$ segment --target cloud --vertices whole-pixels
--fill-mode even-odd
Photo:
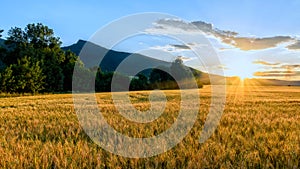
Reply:
[[[209,23],[206,23],[202,21],[194,21],[196,22],[191,22],[191,24],[192,24],[198,28],[199,29],[205,32],[212,32],[213,30],[213,25]]]
[[[282,65],[281,68],[286,69],[300,69],[300,65]]]
[[[225,65],[218,65],[217,68],[225,70],[229,70],[229,68]]]
[[[178,49],[187,49],[187,50],[191,49],[189,46],[185,45],[171,44],[170,45]]]
[[[276,66],[281,64],[279,63],[272,63],[260,60],[253,61],[254,64],[258,64],[268,66]]]
[[[296,40],[298,41],[294,41],[296,42],[290,45],[286,47],[289,49],[292,50],[300,50],[300,40]]]
[[[260,72],[256,72],[255,71],[254,76],[267,77],[291,77],[298,76],[300,75],[300,71],[258,71]]]
[[[259,38],[257,37],[241,37],[238,33],[233,31],[223,30],[216,28],[214,28],[212,24],[201,21],[187,22],[177,19],[160,19],[154,23],[154,28],[146,30],[149,32],[156,32],[163,31],[167,33],[189,33],[198,32],[200,30],[207,35],[212,35],[217,38],[218,38],[224,43],[235,47],[245,51],[252,50],[260,50],[275,47],[280,44],[286,42],[297,41],[293,44],[287,46],[288,49],[293,50],[300,49],[300,40],[296,40],[296,39],[289,36],[279,36]]]
[[[177,58],[179,58],[184,61],[192,60],[191,59],[191,58],[183,56],[177,56]]]
[[[145,32],[147,33],[156,34],[154,33],[167,34],[171,34],[184,33],[186,34],[199,32],[199,30],[196,26],[191,23],[186,22],[182,20],[176,19],[170,19],[166,18],[164,19],[160,19],[156,21],[153,23],[154,27],[152,28],[146,29]]]
[[[263,61],[255,61],[256,64],[262,64],[268,66],[272,66],[272,69],[274,70],[268,71],[259,71],[254,73],[254,76],[267,77],[276,77],[281,78],[300,77],[300,64],[284,64],[284,65],[277,63],[271,63]]]
[[[192,49],[187,45],[175,44],[168,44],[170,45],[158,46],[154,46],[150,48],[152,49],[161,50],[167,52],[179,52],[188,51]]]
[[[196,30],[195,26],[191,23],[186,22],[182,20],[176,19],[161,19],[157,21],[156,20],[155,27],[155,28],[162,29],[173,28],[185,30],[187,31]]]
[[[284,64],[276,62],[268,62],[261,60],[256,60],[251,63],[263,65],[269,67],[271,67],[272,70],[266,71],[259,71],[254,73],[254,76],[269,77],[293,77],[300,76],[300,64]]]
[[[274,36],[276,37],[258,38],[239,37],[227,37],[224,39],[223,40],[224,43],[229,43],[236,47],[241,49],[242,50],[257,50],[270,48],[275,47],[281,43],[290,41],[292,38],[288,36]]]

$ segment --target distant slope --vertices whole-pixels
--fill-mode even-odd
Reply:
[[[138,54],[134,54],[125,52],[121,52],[107,49],[92,43],[83,40],[79,40],[77,43],[70,46],[65,47],[61,48],[66,51],[66,50],[70,50],[79,56],[80,54],[81,59],[84,63],[86,67],[90,68],[99,65],[99,56],[104,54],[105,52],[106,54],[102,60],[100,66],[103,72],[104,71],[115,71],[116,69],[122,61],[126,58],[130,56],[130,60],[127,65],[137,66],[144,67],[142,66],[154,67],[161,66],[165,66],[169,67],[171,63],[152,58],[142,55]],[[81,53],[80,53],[84,46],[85,44],[85,51]],[[146,74],[149,74],[149,70],[143,72]],[[125,74],[127,73],[125,72],[121,72]]]
[[[79,56],[80,52],[82,49],[84,45],[87,41],[82,40],[78,40],[77,43],[73,44],[69,46],[62,47],[62,49],[66,51],[69,50],[73,52],[78,56]]]

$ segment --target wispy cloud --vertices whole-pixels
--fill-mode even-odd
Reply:
[[[169,52],[179,52],[186,51],[191,49],[188,45],[172,44],[168,44],[170,45],[160,46],[155,46],[151,47],[151,49],[155,49],[164,51]]]
[[[147,30],[149,32],[155,32],[164,31],[169,33],[173,32],[174,33],[191,33],[199,31],[199,30],[208,35],[212,35],[216,38],[218,38],[224,43],[240,49],[245,51],[252,50],[259,50],[271,48],[275,47],[282,43],[290,43],[285,47],[290,50],[296,50],[300,49],[300,41],[292,37],[288,36],[284,36],[264,37],[263,38],[257,37],[242,37],[236,32],[227,30],[223,30],[216,28],[214,28],[212,24],[200,21],[190,22],[186,22],[182,20],[176,19],[160,19],[154,23],[154,28]]]
[[[296,40],[295,43],[292,44],[286,47],[289,49],[292,50],[300,50],[300,40]]]
[[[300,75],[300,71],[258,71],[260,72],[256,72],[255,71],[254,76],[267,77],[281,77],[283,78],[299,76]]]
[[[276,36],[274,37],[261,38],[237,37],[227,37],[223,39],[223,42],[232,44],[234,46],[242,50],[257,50],[270,48],[275,47],[281,43],[290,41],[292,40],[291,37],[287,36]]]
[[[300,69],[300,65],[282,65],[281,68],[288,69]]]
[[[269,66],[276,66],[282,64],[280,63],[272,63],[260,60],[253,61],[254,64],[257,64]]]
[[[294,79],[298,79],[300,75],[300,64],[291,64],[293,65],[278,63],[271,63],[263,61],[256,61],[252,63],[254,63],[263,65],[267,67],[271,67],[272,69],[273,70],[262,71],[258,71],[254,73],[254,76],[261,77],[272,77],[290,79],[288,78]]]
[[[190,46],[186,45],[173,44],[169,45],[175,47],[173,48],[181,49],[185,49],[190,50],[191,49]]]

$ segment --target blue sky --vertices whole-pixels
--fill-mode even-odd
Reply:
[[[143,0],[139,0],[123,1],[119,0],[101,1],[97,0],[91,1],[81,1],[77,0],[69,1],[51,0],[53,1],[39,1],[35,0],[21,1],[1,0],[1,23],[0,27],[6,31],[14,26],[23,27],[29,23],[41,22],[54,29],[56,34],[61,37],[64,44],[67,45],[74,43],[78,38],[87,39],[98,29],[111,21],[119,18],[123,16],[141,12],[163,12],[178,16],[187,20],[194,21],[199,20],[214,24],[215,27],[225,30],[232,30],[238,32],[242,35],[270,36],[277,35],[300,35],[300,11],[300,0],[287,0],[274,1],[268,0],[264,1],[256,0],[219,1],[215,0],[206,1],[194,0],[185,1],[179,0],[166,1],[156,0],[149,1]]]
[[[267,77],[267,71],[272,74],[276,74],[276,78],[284,78],[287,70],[295,72],[295,76],[291,79],[300,79],[300,57],[299,46],[296,46],[296,50],[286,47],[294,42],[299,42],[300,34],[300,0],[263,0],[231,0],[223,1],[213,0],[207,1],[193,0],[185,1],[181,0],[163,1],[154,0],[150,1],[142,0],[137,0],[125,1],[119,0],[101,1],[97,0],[83,1],[75,0],[71,1],[65,0],[39,1],[35,0],[21,1],[1,0],[0,29],[4,29],[3,37],[6,37],[7,31],[12,27],[19,27],[23,28],[29,23],[35,23],[40,22],[54,29],[55,34],[60,37],[64,45],[69,45],[76,42],[79,39],[88,39],[100,28],[121,17],[137,13],[148,12],[159,12],[166,13],[180,17],[189,22],[194,21],[202,21],[213,24],[214,32],[218,29],[233,31],[238,33],[238,37],[231,38],[232,44],[227,42],[218,35],[213,32],[214,37],[210,39],[213,45],[217,46],[217,51],[221,59],[227,75],[236,75],[248,77],[252,77],[254,73],[259,74],[263,77]],[[258,41],[252,46],[251,38],[262,38],[267,37],[274,41],[276,36],[289,36],[288,41],[284,40],[280,38],[278,43],[272,43]],[[238,74],[244,67],[246,74]],[[289,42],[284,46],[280,46],[281,42]],[[165,44],[159,44],[163,49]],[[282,77],[278,75],[278,72],[284,75]],[[240,40],[239,37],[246,37]]]

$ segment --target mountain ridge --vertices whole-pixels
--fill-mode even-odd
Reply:
[[[99,56],[103,56],[105,53],[105,55],[102,59],[100,65],[102,71],[108,71],[106,72],[114,71],[116,70],[120,63],[128,57],[132,57],[129,62],[128,64],[132,65],[136,65],[136,63],[143,64],[138,66],[142,66],[155,67],[158,65],[163,66],[170,66],[171,63],[169,62],[164,61],[156,59],[139,54],[125,52],[112,50],[104,48],[105,47],[100,46],[88,41],[83,40],[79,39],[76,43],[69,46],[62,47],[62,49],[66,51],[69,50],[73,52],[78,56],[80,56],[80,58],[88,69],[99,65],[100,64],[95,61],[100,61],[100,60]],[[149,74],[149,70],[144,72],[144,73]],[[81,50],[84,48],[84,51]]]

